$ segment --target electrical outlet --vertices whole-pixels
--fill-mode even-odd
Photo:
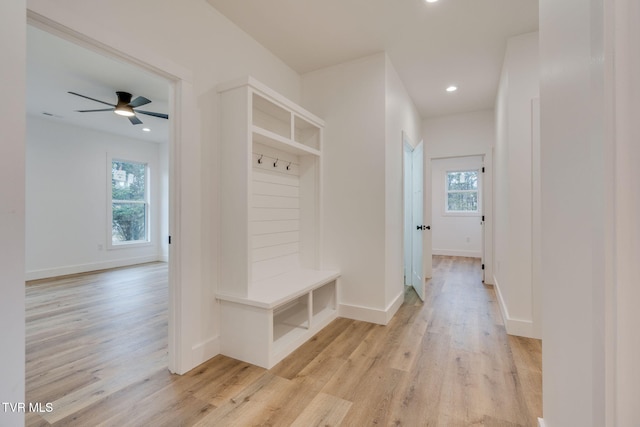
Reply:
[[[466,242],[469,243],[470,243],[470,237],[467,236],[466,238]]]
[[[104,248],[103,244],[99,243],[97,245],[97,249],[100,251],[102,251]]]

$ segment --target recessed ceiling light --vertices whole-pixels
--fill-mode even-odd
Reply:
[[[448,92],[454,92],[458,90],[457,86],[453,85],[452,85],[446,88],[447,93]]]
[[[425,0],[426,3],[434,3],[438,1],[439,0]]]
[[[146,132],[150,132],[152,130],[149,128],[142,128],[142,131]]]

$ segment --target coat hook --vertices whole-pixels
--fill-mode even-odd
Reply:
[[[257,162],[259,163],[257,164],[262,164],[262,160],[263,156],[261,153],[260,157],[259,157]]]
[[[286,166],[286,170],[290,170],[290,165],[291,167],[292,162],[288,162],[290,163]]]
[[[279,159],[276,159],[276,160],[273,164],[274,167],[278,167],[277,166]]]

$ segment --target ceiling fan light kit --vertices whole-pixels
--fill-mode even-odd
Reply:
[[[145,111],[136,111],[135,108],[151,103],[152,101],[142,96],[139,96],[131,102],[132,95],[128,92],[118,91],[116,93],[118,100],[116,105],[112,104],[70,91],[67,93],[107,105],[111,106],[114,108],[91,110],[76,110],[81,113],[92,112],[112,111],[118,115],[123,116],[128,118],[131,124],[135,125],[144,123],[135,115],[138,113],[165,119],[169,119],[167,114]]]
[[[127,105],[120,105],[115,108],[114,113],[119,115],[121,116],[130,117],[135,116],[135,113],[131,107]]]

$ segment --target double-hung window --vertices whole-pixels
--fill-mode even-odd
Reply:
[[[112,159],[111,164],[111,246],[128,245],[136,243],[149,242],[149,214],[148,185],[149,169],[147,164],[143,163]]]
[[[445,209],[446,213],[461,214],[475,214],[479,213],[479,170],[463,170],[461,171],[446,171],[446,192]]]

